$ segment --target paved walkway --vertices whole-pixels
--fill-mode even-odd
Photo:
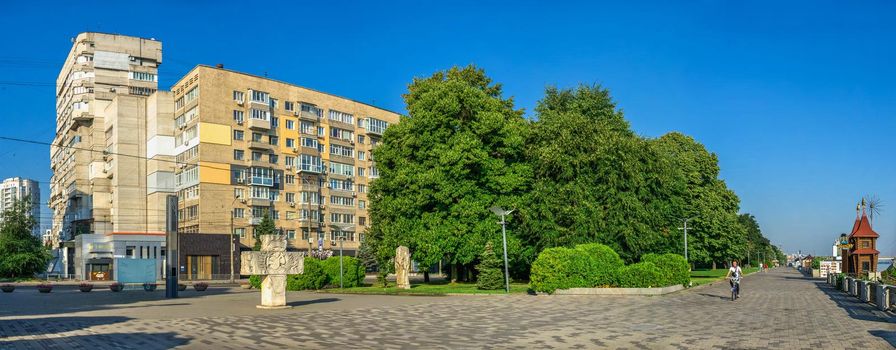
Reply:
[[[742,349],[764,348],[779,349],[890,349],[896,342],[896,327],[890,314],[882,313],[817,281],[807,279],[789,268],[744,277],[743,299],[729,302],[727,285],[721,283],[658,297],[562,296],[468,296],[446,297],[372,296],[290,292],[288,298],[294,309],[277,311],[257,310],[258,292],[218,288],[205,293],[189,291],[181,299],[165,300],[162,293],[94,291],[85,295],[74,290],[57,290],[46,296],[29,289],[0,295],[0,349],[50,349],[191,348],[237,349],[252,348],[513,348]]]

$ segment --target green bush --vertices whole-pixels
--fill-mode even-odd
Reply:
[[[362,285],[365,278],[364,267],[357,258],[346,256],[342,260],[343,266],[343,287],[354,287]],[[340,257],[334,256],[323,261],[322,266],[327,278],[325,284],[339,287],[340,269]]]
[[[659,286],[657,282],[661,279],[661,271],[657,266],[649,262],[642,262],[629,265],[621,269],[619,276],[619,286],[625,288],[642,288],[657,287]]]
[[[590,276],[590,265],[585,255],[579,250],[562,247],[557,247],[544,249],[532,264],[530,275],[530,286],[534,291],[539,292],[553,293],[557,289],[564,289],[580,287],[592,287],[589,282],[592,278]]]
[[[811,268],[814,269],[819,269],[822,261],[825,260],[821,257],[814,257],[811,263]]]
[[[606,245],[595,243],[585,244],[577,245],[575,249],[586,257],[588,271],[588,287],[608,287],[618,285],[618,274],[620,269],[624,266],[624,262],[614,250]]]
[[[303,274],[293,275],[288,275],[287,280],[287,290],[293,291],[313,289],[314,290],[323,288],[326,284],[328,280],[328,276],[324,270],[322,262],[315,258],[306,258],[304,261],[304,267]],[[337,274],[338,272],[338,264],[337,266]]]
[[[505,285],[502,261],[495,254],[493,248],[492,243],[488,242],[483,252],[480,256],[480,264],[476,266],[478,271],[477,284],[477,288],[481,290],[494,290],[503,289]]]
[[[249,282],[252,288],[258,289],[262,288],[261,287],[262,276],[256,275],[251,275],[249,279]]]
[[[651,253],[642,256],[640,261],[654,264],[660,270],[660,277],[655,286],[663,287],[667,286],[678,285],[689,286],[690,282],[690,268],[685,258],[680,255],[671,253],[663,254],[655,254]]]

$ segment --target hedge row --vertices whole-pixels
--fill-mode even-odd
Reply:
[[[534,291],[552,293],[558,289],[601,287],[616,287],[633,288],[662,287],[674,285],[690,285],[690,267],[682,256],[675,254],[647,254],[641,257],[641,262],[626,266],[620,257],[610,247],[600,244],[585,244],[570,248],[560,247],[544,249],[533,263],[530,275],[530,286]]]
[[[321,289],[327,286],[333,286],[338,287],[340,274],[339,265],[339,256],[334,256],[325,260],[321,260],[313,258],[306,258],[304,261],[304,269],[303,274],[291,275],[287,275],[287,290],[293,291],[304,290],[312,290]],[[360,264],[359,260],[353,257],[343,257],[343,287],[350,287],[360,286],[363,282],[365,276],[364,267]],[[262,277],[257,275],[251,275],[249,281],[253,288],[260,288]]]

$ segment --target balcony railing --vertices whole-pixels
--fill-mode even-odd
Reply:
[[[308,172],[306,173],[320,173],[323,171],[323,167],[321,165],[305,164],[299,164],[295,166],[298,173]]]

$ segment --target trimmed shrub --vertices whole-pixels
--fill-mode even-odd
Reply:
[[[618,274],[620,269],[624,266],[624,262],[614,250],[608,246],[596,243],[576,245],[575,249],[586,257],[588,271],[587,280],[588,287],[608,287],[618,285]]]
[[[357,258],[347,256],[343,256],[343,287],[354,287],[362,285],[365,278],[364,267]],[[334,256],[322,261],[323,269],[327,277],[325,284],[333,285],[338,287],[340,285],[339,281],[340,275],[340,259],[338,256]]]
[[[496,290],[505,288],[504,274],[502,269],[503,265],[501,260],[494,254],[492,243],[488,242],[483,252],[480,256],[480,263],[477,267],[478,271],[477,284],[477,288],[481,290]]]
[[[619,276],[619,286],[625,288],[643,288],[656,287],[658,286],[657,282],[661,277],[661,271],[657,266],[649,262],[642,262],[629,265],[621,269]]]
[[[557,289],[564,289],[582,287],[590,287],[590,264],[587,257],[579,250],[562,247],[544,249],[532,264],[530,276],[530,287],[537,292],[553,293]]]
[[[303,274],[293,275],[287,275],[287,290],[294,291],[312,289],[320,289],[325,286],[328,280],[328,277],[323,267],[323,263],[319,260],[315,258],[306,258],[304,261],[304,269]],[[337,275],[338,273],[338,261],[337,263]]]
[[[251,275],[249,279],[249,284],[255,289],[260,289],[261,287],[262,276],[256,275]]]
[[[686,260],[683,256],[674,253],[660,254],[651,254],[642,255],[641,262],[649,262],[655,265],[661,272],[660,278],[655,286],[662,287],[676,285],[690,286],[690,271],[689,266]]]

